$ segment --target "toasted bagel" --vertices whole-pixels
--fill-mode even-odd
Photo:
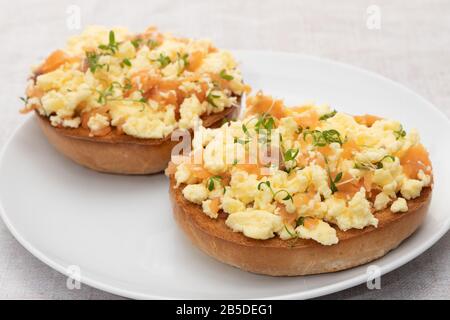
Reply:
[[[183,185],[175,188],[175,179],[171,174],[169,192],[175,219],[181,228],[193,244],[212,257],[227,264],[255,273],[276,276],[293,276],[334,272],[350,268],[367,263],[383,256],[396,247],[413,233],[421,224],[425,217],[431,197],[431,187],[427,187],[422,190],[420,197],[408,201],[408,213],[393,213],[388,209],[373,213],[379,221],[377,228],[370,226],[363,229],[351,229],[344,232],[335,227],[340,243],[330,246],[324,246],[312,240],[298,239],[282,240],[277,237],[266,240],[255,240],[233,231],[225,225],[226,214],[219,214],[218,219],[212,219],[203,213],[201,207],[185,199],[182,194]]]
[[[73,128],[56,127],[52,126],[48,118],[41,116],[36,113],[39,125],[48,140],[58,151],[77,163],[81,165],[100,172],[122,174],[150,174],[160,172],[166,168],[171,156],[171,150],[179,141],[171,141],[170,135],[163,139],[142,139],[122,134],[118,134],[114,128],[107,136],[97,137],[90,136],[89,130],[81,127],[72,129]],[[202,118],[204,127],[216,127],[221,125],[223,121],[235,117],[239,112],[240,106],[233,106],[219,113],[209,115]]]
[[[81,34],[70,37],[65,47],[52,52],[33,70],[27,82],[22,113],[37,111],[39,124],[50,142],[62,153],[79,164],[101,172],[124,174],[150,174],[164,170],[170,159],[171,150],[178,142],[171,141],[172,133],[178,128],[191,133],[201,117],[203,126],[210,127],[219,125],[239,109],[241,96],[252,89],[244,82],[237,62],[231,53],[216,47],[209,41],[181,37],[160,31],[153,26],[140,33],[133,33],[122,27],[87,26]]]

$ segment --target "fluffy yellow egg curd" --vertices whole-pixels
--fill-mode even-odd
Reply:
[[[95,26],[87,28],[82,34],[70,38],[65,49],[55,51],[48,56],[42,64],[34,69],[26,91],[24,112],[36,109],[41,116],[48,117],[54,127],[76,128],[81,127],[89,129],[91,136],[106,136],[113,130],[137,138],[152,139],[166,138],[174,129],[191,129],[194,125],[202,123],[202,116],[221,112],[225,109],[239,104],[238,98],[249,89],[244,83],[236,62],[230,52],[218,49],[208,40],[196,40],[177,37],[158,31],[154,26],[139,34],[133,34],[123,28],[109,29]]]
[[[241,232],[247,237],[264,240],[277,236],[284,240],[295,238],[312,239],[324,245],[337,244],[336,228],[345,231],[353,228],[360,229],[369,226],[377,227],[376,211],[388,209],[401,214],[408,211],[408,200],[420,197],[422,188],[432,185],[432,167],[427,152],[421,144],[416,129],[407,133],[399,122],[369,115],[354,116],[334,110],[326,105],[305,105],[287,108],[282,101],[259,93],[247,99],[247,111],[243,120],[229,122],[216,129],[199,128],[195,133],[190,154],[173,156],[166,173],[174,176],[177,188],[181,188],[185,199],[202,207],[203,213],[215,220],[220,214],[226,216],[226,225],[235,232]]]

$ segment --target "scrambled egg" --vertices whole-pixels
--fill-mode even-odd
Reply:
[[[99,130],[106,126],[131,136],[146,139],[157,139],[166,137],[177,128],[186,130],[202,124],[201,116],[220,112],[237,104],[237,98],[249,89],[242,81],[242,76],[231,53],[215,48],[210,41],[179,38],[158,32],[155,28],[150,28],[140,34],[132,34],[125,28],[107,28],[95,26],[89,27],[81,34],[70,38],[65,49],[53,52],[33,73],[32,79],[28,85],[25,111],[37,110],[40,114],[49,118],[53,126],[75,128],[82,126],[89,130],[92,135],[108,134],[111,130]]]
[[[184,197],[188,200],[194,203],[198,204],[202,204],[202,202],[208,198],[208,191],[204,185],[202,184],[191,184],[193,185],[188,185],[184,188],[182,192]]]
[[[277,235],[283,240],[299,238],[311,239],[325,245],[332,245],[339,242],[335,229],[346,230],[378,226],[377,211],[388,209],[395,213],[408,211],[407,200],[419,197],[423,188],[432,185],[431,163],[415,129],[408,134],[398,122],[371,116],[353,116],[334,111],[326,106],[309,105],[286,108],[282,102],[260,94],[247,99],[247,112],[243,120],[227,123],[217,129],[202,128],[195,132],[192,154],[202,154],[198,162],[189,161],[193,157],[184,157],[184,161],[173,171],[178,187],[185,184],[183,194],[187,200],[202,205],[203,212],[212,218],[217,218],[219,209],[228,214],[225,224],[232,230],[254,239],[268,239]],[[212,208],[212,199],[220,204]]]
[[[225,223],[229,227],[234,231],[241,232],[249,238],[265,240],[273,237],[275,233],[283,228],[283,224],[280,216],[274,214],[267,211],[249,209],[251,210],[238,212],[229,215]]]
[[[400,197],[393,202],[390,209],[391,209],[392,212],[404,212],[408,211],[408,208],[407,203],[405,199]]]
[[[295,230],[300,238],[307,239],[312,239],[324,245],[332,245],[338,243],[338,239],[336,235],[336,230],[327,223],[321,220],[320,219],[316,226],[311,229],[306,227],[302,225],[298,226]]]
[[[109,121],[108,117],[105,116],[100,114],[95,114],[94,116],[90,117],[87,124],[92,133],[93,132],[94,132],[102,130],[104,128],[109,126]]]

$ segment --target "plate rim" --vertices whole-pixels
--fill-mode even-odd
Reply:
[[[246,50],[237,49],[239,50],[231,50],[233,53],[253,55],[281,55],[329,64],[333,64],[365,75],[386,82],[411,95],[422,102],[427,108],[432,110],[450,125],[450,119],[439,109],[433,104],[417,93],[408,87],[375,72],[342,62],[322,57],[299,53],[278,51]],[[281,299],[308,299],[326,295],[347,289],[361,284],[367,281],[367,277],[364,273],[352,278],[309,290],[304,292],[295,292],[281,295],[260,297],[261,300],[272,299],[276,300]],[[19,243],[29,252],[39,260],[53,269],[68,277],[69,275],[66,267],[50,258],[43,253],[22,236],[16,229],[10,220],[4,208],[0,197],[0,216],[8,230]],[[433,246],[436,242],[446,234],[450,228],[450,219],[447,220],[440,229],[414,250],[406,253],[399,259],[395,260],[380,267],[382,276],[402,266],[411,261]],[[179,297],[150,294],[121,288],[83,275],[80,282],[97,289],[123,297],[135,299],[183,299]],[[32,121],[33,117],[29,117],[11,132],[0,152],[0,167],[2,166],[5,156],[10,145],[19,132],[28,122]]]

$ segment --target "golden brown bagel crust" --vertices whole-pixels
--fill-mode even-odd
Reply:
[[[362,230],[352,229],[344,232],[336,228],[339,244],[328,246],[322,245],[312,240],[299,239],[283,240],[277,237],[266,240],[255,240],[233,231],[225,225],[225,216],[219,215],[218,219],[212,219],[203,213],[201,207],[186,200],[182,194],[183,185],[175,188],[175,178],[171,175],[169,191],[175,219],[193,243],[209,255],[227,264],[255,273],[276,276],[292,276],[333,272],[350,268],[367,263],[384,255],[395,248],[418,228],[424,219],[431,196],[431,187],[425,187],[418,198],[408,201],[409,210],[405,213],[393,213],[388,209],[374,213],[379,221],[378,227],[366,227]]]
[[[89,136],[89,130],[81,127],[74,129],[53,127],[47,117],[37,115],[39,125],[50,143],[60,152],[75,162],[91,169],[102,172],[121,174],[150,174],[160,172],[166,168],[171,156],[171,149],[180,141],[171,141],[170,136],[163,139],[141,139],[123,134],[119,135],[116,130],[112,130],[111,133],[103,137],[93,137]],[[210,115],[202,118],[204,127],[216,127],[221,125],[224,120],[234,118],[239,112],[240,107],[236,106],[225,109],[223,112]]]

